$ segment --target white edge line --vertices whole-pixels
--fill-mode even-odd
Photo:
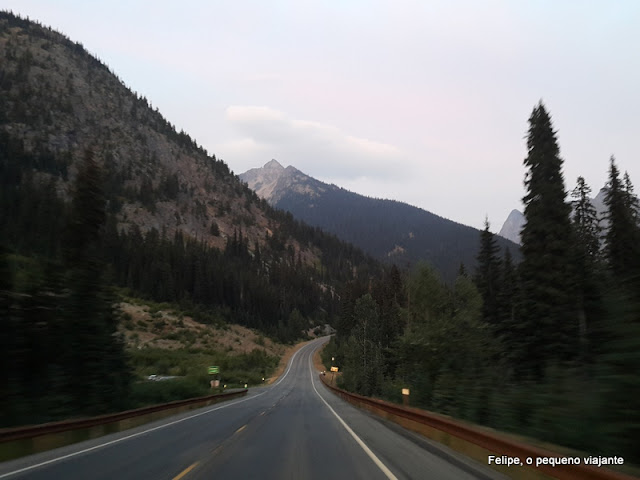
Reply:
[[[221,406],[217,407],[177,420],[130,435],[104,443],[43,462],[6,473],[0,475],[0,479],[5,478],[31,470],[60,461],[85,453],[118,443],[158,430],[219,410],[231,406],[250,400],[254,399],[270,391],[267,390],[253,396],[231,403],[227,403]],[[304,346],[297,351],[292,357],[285,373],[273,387],[277,386],[288,374],[295,358],[299,352],[303,350],[306,346]]]
[[[315,392],[322,401],[359,445],[380,469],[389,480],[398,480],[396,476],[386,466],[357,435],[337,413],[319,393],[315,386],[312,365],[312,354],[309,358],[309,366],[312,386]]]
[[[294,358],[306,347],[309,345],[309,344],[302,347],[297,351],[294,354],[290,360],[289,363],[288,367],[283,376],[273,385],[274,387],[281,383],[288,374],[292,367]]]

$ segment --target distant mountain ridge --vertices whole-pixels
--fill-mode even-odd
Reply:
[[[309,176],[292,166],[284,167],[275,160],[271,160],[262,167],[249,170],[239,175],[257,195],[276,207],[289,211],[297,218],[331,233],[361,248],[375,257],[401,265],[412,264],[421,261],[428,261],[448,280],[453,280],[462,262],[468,269],[473,268],[480,240],[480,231],[444,218],[422,209],[397,201],[371,198],[348,191],[335,185],[330,185]],[[515,257],[519,258],[519,247],[511,241],[497,237],[501,249],[509,248]]]

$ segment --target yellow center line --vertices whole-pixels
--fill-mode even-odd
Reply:
[[[199,462],[195,462],[195,463],[191,465],[181,472],[180,474],[173,478],[173,480],[179,480],[183,478],[185,476],[199,464]]]
[[[245,425],[241,427],[234,433],[236,434],[240,433],[242,431],[246,428],[246,425]]]

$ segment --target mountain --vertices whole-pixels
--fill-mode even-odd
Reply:
[[[593,205],[596,210],[599,221],[601,227],[606,228],[609,222],[605,219],[607,212],[607,207],[604,202],[606,194],[606,188],[602,188],[595,197],[591,200],[591,204]]]
[[[329,191],[339,191],[339,188],[332,185],[325,184],[305,174],[291,166],[285,168],[278,162],[274,158],[261,168],[256,168],[239,175],[240,179],[247,183],[249,187],[261,198],[265,199],[270,204],[276,206],[285,197],[293,192],[299,195],[305,195],[311,198],[316,197]]]
[[[510,213],[507,219],[504,223],[498,235],[499,235],[517,244],[520,244],[520,237],[521,231],[526,221],[523,213],[516,209],[513,209]]]
[[[369,198],[317,180],[290,166],[285,168],[274,159],[260,168],[255,168],[239,175],[261,198],[275,207],[289,211],[297,218],[335,234],[340,238],[357,246],[379,259],[401,265],[414,263],[423,260],[432,263],[447,280],[453,280],[462,262],[471,269],[475,264],[475,257],[479,246],[480,232],[476,229],[457,223],[416,207],[398,201]],[[517,259],[519,255],[519,247],[506,239],[496,238],[501,248],[509,248]]]
[[[116,283],[158,301],[168,301],[209,307],[228,320],[266,329],[290,323],[300,331],[311,318],[323,322],[337,311],[336,289],[359,275],[363,278],[379,269],[378,263],[358,249],[294,219],[290,214],[271,208],[230,171],[227,165],[197,144],[185,131],[178,132],[147,99],[131,91],[108,67],[87,52],[82,45],[51,29],[7,12],[0,12],[0,221],[0,244],[23,256],[62,261],[75,182],[87,162],[95,161],[101,173],[101,192],[93,192],[106,200],[106,221],[102,231],[102,254]]]

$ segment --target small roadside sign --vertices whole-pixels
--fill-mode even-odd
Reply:
[[[208,369],[208,373],[211,374],[218,374],[219,372],[219,367],[217,366],[209,366]]]
[[[339,370],[339,368],[335,366],[332,366],[331,368],[331,372],[338,372]]]

